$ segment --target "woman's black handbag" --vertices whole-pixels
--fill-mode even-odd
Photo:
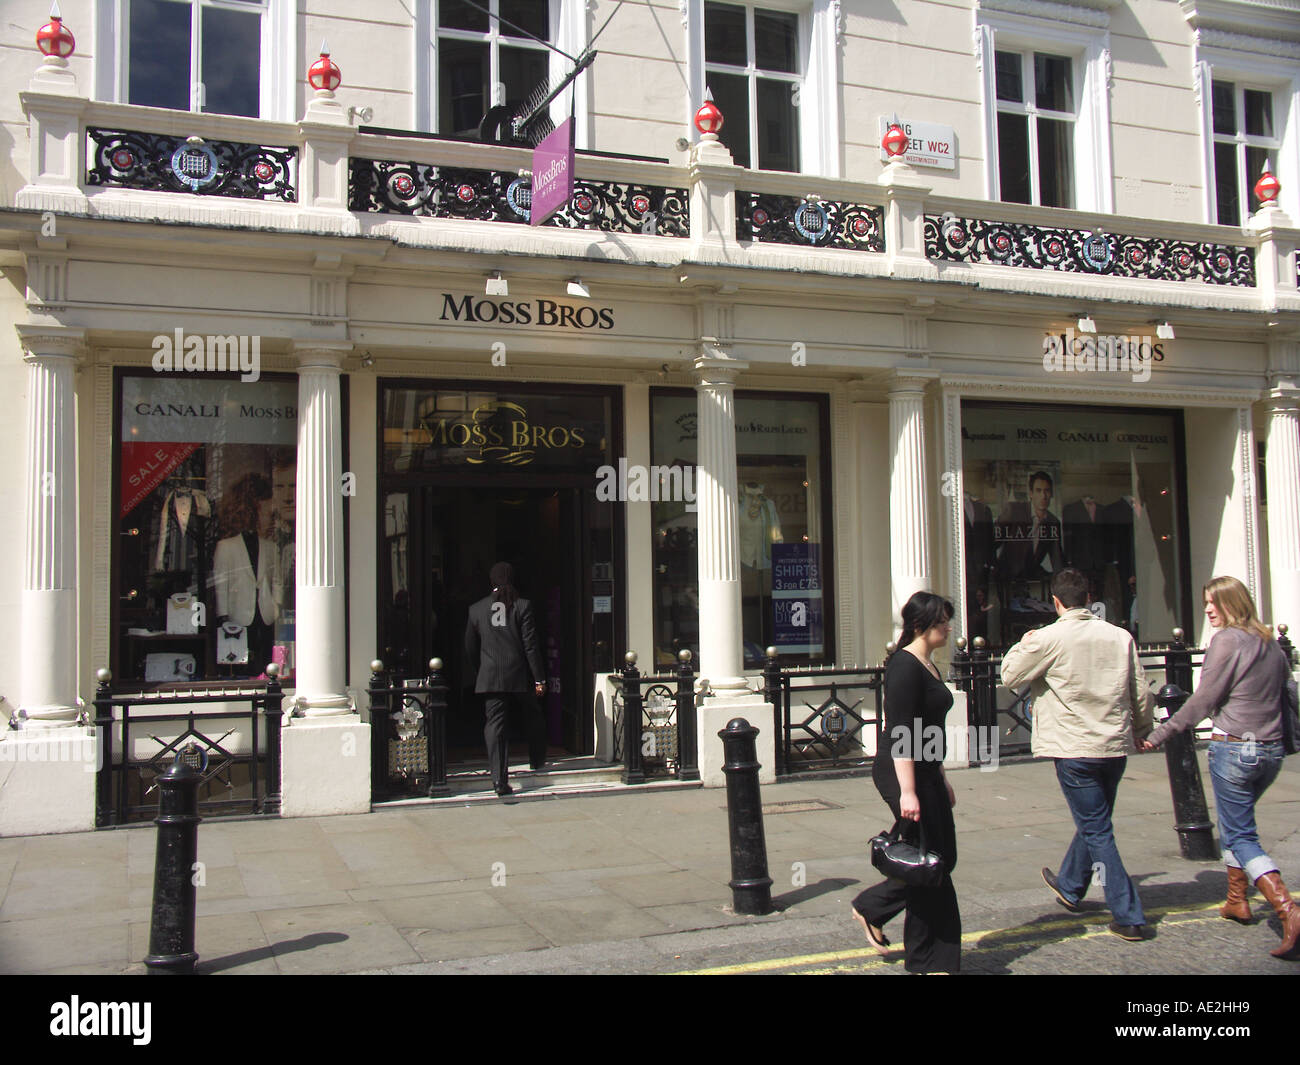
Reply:
[[[1297,702],[1292,693],[1290,683],[1285,683],[1283,687],[1281,709],[1284,752],[1288,755],[1300,753],[1300,715],[1297,711]]]
[[[919,828],[919,843],[912,842],[904,837],[904,827],[912,822],[901,819],[896,821],[892,829],[878,834],[870,840],[870,855],[873,866],[886,877],[902,880],[911,886],[924,887],[935,887],[941,882],[945,872],[942,856],[925,848],[924,828]]]

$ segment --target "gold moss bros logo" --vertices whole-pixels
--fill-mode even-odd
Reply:
[[[582,426],[544,425],[531,422],[526,407],[506,400],[492,400],[480,405],[467,415],[450,416],[423,415],[419,425],[428,438],[422,442],[431,447],[462,450],[466,464],[523,466],[532,463],[540,452],[556,452],[568,449],[579,450],[588,446]]]

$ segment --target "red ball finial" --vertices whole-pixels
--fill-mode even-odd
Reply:
[[[319,59],[310,68],[308,74],[308,82],[314,89],[319,90],[333,91],[341,82],[341,70],[331,59],[327,44],[322,40]]]
[[[703,134],[716,134],[723,128],[724,120],[722,113],[709,97],[695,114],[694,123],[697,129]]]
[[[75,52],[75,39],[72,33],[64,26],[56,0],[51,9],[50,16],[51,21],[40,28],[36,36],[36,42],[39,49],[44,55],[60,58],[66,58]]]
[[[892,158],[900,158],[906,151],[908,146],[909,138],[900,125],[894,123],[889,126],[882,139],[881,144],[886,153]]]
[[[1254,187],[1254,192],[1259,201],[1261,207],[1275,205],[1281,186],[1276,177],[1270,171],[1266,162],[1264,170]]]

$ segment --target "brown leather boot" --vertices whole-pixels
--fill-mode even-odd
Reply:
[[[1228,883],[1227,900],[1219,911],[1221,917],[1245,924],[1250,923],[1252,916],[1247,897],[1247,891],[1249,883],[1247,875],[1241,867],[1227,866]]]
[[[1272,956],[1282,958],[1291,958],[1300,938],[1300,908],[1294,904],[1278,871],[1272,871],[1255,880],[1256,886],[1275,910],[1282,924],[1282,940],[1277,949],[1271,951]]]

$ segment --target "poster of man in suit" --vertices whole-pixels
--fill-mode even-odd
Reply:
[[[1028,463],[1021,461],[997,463],[997,473],[1002,489],[1003,504],[994,528],[998,573],[1005,580],[1037,580],[1050,577],[1064,568],[1062,548],[1062,526],[1059,518],[1051,509],[1060,474],[1058,462]]]

